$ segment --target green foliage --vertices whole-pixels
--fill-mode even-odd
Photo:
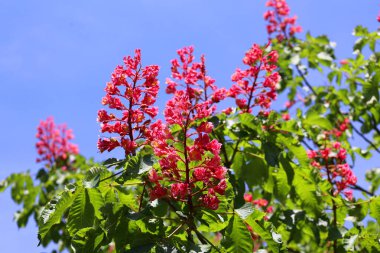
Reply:
[[[259,113],[241,113],[234,109],[230,116],[220,112],[208,119],[215,126],[209,136],[222,144],[221,155],[223,166],[228,169],[225,194],[220,197],[219,209],[211,210],[203,207],[198,199],[194,196],[195,211],[189,211],[188,202],[176,201],[168,196],[153,200],[147,191],[155,186],[148,176],[151,169],[160,167],[149,143],[135,153],[122,159],[111,158],[99,164],[78,155],[73,162],[73,169],[63,170],[59,163],[48,169],[41,168],[34,179],[29,172],[13,174],[0,182],[0,193],[10,188],[12,200],[22,207],[15,215],[18,227],[26,226],[29,218],[34,217],[38,223],[38,237],[42,246],[46,246],[50,243],[59,244],[59,249],[74,252],[248,252],[263,250],[270,252],[380,252],[380,197],[376,195],[380,186],[380,176],[379,167],[366,171],[366,179],[370,184],[369,190],[357,185],[351,187],[362,192],[362,199],[355,196],[352,201],[335,191],[330,175],[321,174],[322,167],[312,166],[306,150],[324,146],[330,132],[339,131],[334,138],[346,148],[354,167],[357,154],[376,163],[380,152],[380,76],[379,53],[376,49],[380,35],[358,25],[353,34],[358,37],[353,47],[354,57],[341,64],[336,63],[333,43],[325,36],[314,37],[308,32],[304,40],[289,38],[281,42],[273,40],[271,47],[279,52],[278,70],[281,75],[280,93],[287,95],[288,99],[302,104],[294,111],[290,108],[264,115]],[[309,73],[324,77],[319,85],[313,85],[308,81]],[[366,147],[353,147],[351,136],[363,139]],[[171,134],[183,138],[180,125],[171,125]],[[285,113],[290,113],[292,117],[289,121],[280,118]],[[346,118],[351,122],[348,126],[341,127]],[[184,146],[175,143],[182,152]],[[178,164],[180,170],[184,170],[183,165]],[[329,156],[321,163],[331,160]],[[303,94],[302,99],[298,99],[298,94]]]

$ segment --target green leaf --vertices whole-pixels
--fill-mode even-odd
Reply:
[[[255,186],[257,185],[261,185],[265,182],[268,177],[268,167],[263,157],[250,152],[248,149],[245,149],[246,153],[244,154],[238,152],[235,157],[234,162],[231,166],[236,174],[236,178],[243,180],[247,183],[249,187]]]
[[[83,180],[83,186],[87,188],[94,188],[98,186],[100,181],[101,177],[104,177],[106,175],[112,174],[105,168],[101,167],[92,167],[86,174],[84,179]]]
[[[280,134],[277,138],[278,142],[282,144],[296,157],[298,161],[302,166],[307,167],[309,164],[309,159],[305,150],[303,146],[292,138],[281,135]]]
[[[334,127],[333,126],[329,120],[322,115],[315,111],[309,111],[308,115],[307,115],[305,120],[303,120],[303,125],[311,127],[318,126],[322,128],[323,129],[330,130]]]
[[[40,242],[44,240],[49,231],[53,225],[60,223],[63,216],[66,210],[70,208],[74,200],[75,196],[70,192],[66,191],[59,195],[58,195],[46,205],[41,214],[39,221],[39,230],[38,235]]]
[[[75,253],[83,253],[94,252],[98,252],[102,242],[105,237],[105,235],[101,230],[97,230],[91,227],[92,228],[88,227],[80,230],[73,236],[72,241],[71,243]]]
[[[280,166],[280,167],[273,170],[272,174],[274,178],[275,184],[274,193],[277,198],[282,202],[285,203],[287,196],[291,189],[291,186],[289,185],[287,175],[284,169]]]
[[[224,220],[222,216],[211,210],[203,209],[202,209],[200,213],[197,215],[197,219],[201,221],[201,225],[197,227],[199,231],[208,232],[218,232],[223,230],[228,224],[228,222]]]
[[[372,199],[369,205],[370,211],[370,215],[374,218],[380,223],[380,196],[377,196]]]
[[[79,188],[71,207],[69,212],[68,219],[67,228],[71,236],[73,236],[80,230],[84,228],[92,227],[95,221],[96,216],[99,220],[101,217],[100,209],[103,205],[103,201],[102,197],[100,193],[97,189],[85,188]]]
[[[265,159],[270,166],[277,166],[279,163],[279,154],[281,151],[282,150],[273,143],[269,142],[264,142],[262,145],[263,148],[265,153]]]
[[[235,209],[235,212],[244,220],[254,212],[253,205],[251,203],[248,203],[244,204],[241,208],[237,209]]]
[[[222,246],[226,249],[226,252],[236,253],[237,252],[252,252],[253,248],[252,239],[249,231],[248,230],[246,225],[242,219],[238,215],[234,215],[231,219],[225,233],[225,236],[222,242]]]
[[[310,179],[310,174],[304,173],[300,168],[299,170],[295,170],[295,176],[293,182],[297,194],[300,198],[302,207],[310,214],[314,214],[314,215],[319,213],[322,207],[321,207],[319,198],[317,197],[316,190],[316,186]]]
[[[245,220],[249,226],[251,226],[252,230],[260,236],[267,244],[269,248],[272,252],[279,252],[282,246],[282,236],[275,231],[273,227],[270,223],[265,221],[263,218],[265,214],[263,212],[257,211],[256,211],[248,217]]]
[[[375,81],[367,82],[363,83],[363,94],[366,100],[367,101],[368,101],[372,99],[372,97],[376,98],[376,101],[379,101],[379,85],[377,81],[377,80]],[[375,79],[374,77],[373,79]]]

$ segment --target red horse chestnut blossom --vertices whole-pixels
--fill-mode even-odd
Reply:
[[[218,89],[213,78],[206,74],[205,57],[203,54],[200,62],[194,62],[194,58],[193,54],[194,50],[193,46],[189,46],[178,50],[177,53],[179,55],[180,61],[174,59],[171,61],[172,65],[171,69],[172,73],[172,79],[168,77],[166,81],[167,85],[166,92],[169,94],[174,94],[179,87],[182,87],[192,101],[197,103],[201,102],[209,104],[205,107],[209,107],[213,103],[218,103],[226,97],[228,91],[224,88]]]
[[[74,137],[72,130],[67,128],[65,124],[55,125],[53,117],[48,117],[45,121],[41,121],[37,129],[36,137],[38,138],[38,142],[36,144],[37,152],[40,157],[35,160],[38,162],[46,162],[46,167],[51,168],[53,167],[55,163],[59,160],[63,161],[67,159],[69,154],[78,154],[79,152],[78,146],[70,142]]]
[[[309,150],[307,153],[313,167],[320,169],[321,171],[327,178],[334,188],[333,188],[332,192],[334,196],[342,192],[349,200],[352,200],[352,190],[348,189],[350,185],[356,185],[357,179],[350,167],[346,161],[347,150],[343,148],[339,142],[334,142],[332,143],[327,143],[323,146],[317,151]]]
[[[220,201],[218,195],[224,195],[227,185],[225,178],[226,170],[221,164],[221,159],[219,155],[221,144],[216,140],[211,140],[209,136],[213,128],[213,124],[205,121],[215,110],[215,103],[225,98],[226,90],[216,88],[214,79],[206,75],[205,59],[202,55],[200,63],[194,63],[193,47],[186,47],[177,51],[180,61],[176,59],[172,60],[172,79],[167,79],[167,92],[175,95],[167,103],[164,114],[166,122],[171,126],[175,125],[177,130],[173,132],[160,120],[152,124],[149,131],[147,131],[147,137],[153,147],[155,155],[159,158],[159,168],[152,169],[149,174],[149,180],[152,185],[150,193],[150,199],[167,198],[187,203],[191,213],[196,206],[203,206],[215,210],[217,209]]]
[[[229,96],[235,98],[236,104],[242,111],[251,113],[253,107],[258,106],[264,109],[270,108],[271,102],[277,98],[277,86],[281,78],[279,74],[273,71],[277,68],[278,55],[277,51],[274,50],[267,53],[255,43],[245,54],[242,62],[249,67],[245,70],[237,69],[231,78],[234,83],[229,91]]]
[[[145,139],[145,131],[149,125],[152,118],[156,116],[158,112],[158,108],[153,106],[155,102],[159,88],[159,82],[157,78],[159,69],[158,65],[153,65],[142,67],[141,60],[141,51],[137,49],[133,58],[129,56],[124,58],[125,67],[118,65],[112,74],[111,82],[108,82],[105,89],[106,95],[102,100],[102,104],[112,109],[116,110],[115,113],[110,113],[103,109],[98,111],[98,120],[101,124],[101,132],[113,134],[110,138],[103,137],[98,140],[98,148],[101,152],[110,151],[117,147],[122,147],[125,151],[125,155],[134,154],[136,149],[144,143]]]
[[[297,16],[289,17],[290,9],[288,5],[285,0],[269,0],[266,2],[266,6],[272,8],[264,13],[264,19],[270,23],[267,26],[267,31],[269,35],[275,34],[277,39],[280,41],[287,39],[292,36],[296,33],[303,31],[301,27],[296,25]]]

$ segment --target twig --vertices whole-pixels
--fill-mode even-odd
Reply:
[[[179,231],[185,223],[186,222],[182,222],[172,233],[168,235],[167,239],[171,238],[171,237]]]
[[[330,200],[332,200],[333,218],[333,223],[335,228],[338,229],[337,224],[337,205],[334,199],[333,198]],[[328,161],[329,160],[325,159],[325,165],[328,179],[329,183],[333,186],[332,177],[331,179],[330,171],[328,167]],[[333,244],[333,252],[336,253],[337,253],[338,247],[337,243],[337,239],[334,239]],[[333,197],[334,195],[334,190],[335,189],[331,188],[330,195]]]
[[[236,143],[235,147],[233,151],[233,153],[230,160],[229,161],[229,165],[230,165],[232,164],[236,154],[238,150],[238,147],[240,143],[240,139],[238,139]]]
[[[371,120],[370,120],[373,127],[373,131],[374,129],[376,133],[380,135],[380,130],[377,126],[375,120],[374,121],[373,117],[371,117]],[[358,121],[359,122],[363,124],[365,124],[365,122],[359,118]]]
[[[380,151],[373,142],[372,142],[363,134],[352,124],[351,123],[352,128],[354,131],[355,132],[366,141],[369,145],[373,147],[375,151],[377,151],[380,155]]]
[[[146,183],[144,183],[143,190],[140,197],[139,209],[137,210],[141,211],[142,204],[144,195],[146,190]]]
[[[375,196],[375,194],[369,191],[358,185],[351,185],[350,188],[352,189],[361,191],[371,196],[371,197]]]
[[[302,142],[309,150],[313,150],[313,149],[305,140],[301,140],[301,144]]]
[[[204,236],[196,229],[194,229],[194,231],[196,234],[199,240],[203,243],[202,240],[206,242],[207,243],[218,252],[222,252],[217,247]]]
[[[317,94],[313,87],[311,85],[306,78],[304,74],[300,69],[298,63],[296,66],[296,69],[298,73],[301,77],[303,80],[305,84],[312,92],[316,97],[317,95]]]
[[[102,179],[98,182],[103,182],[104,181],[112,178],[121,174],[125,172],[123,169],[122,171],[120,171],[108,177]]]

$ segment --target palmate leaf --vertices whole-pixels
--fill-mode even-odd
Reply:
[[[81,187],[77,191],[76,195],[69,212],[67,228],[71,236],[73,236],[80,230],[84,228],[92,227],[94,224],[96,218],[101,219],[101,214],[100,209],[104,203],[102,196],[98,189],[86,188]]]
[[[275,196],[282,202],[285,203],[287,196],[291,189],[291,185],[288,184],[288,180],[287,175],[284,169],[283,169],[281,165],[280,167],[273,170],[272,174],[274,178],[275,183],[274,192]]]
[[[281,135],[280,134],[277,138],[277,140],[287,148],[295,157],[298,160],[299,164],[306,167],[309,163],[309,158],[308,160],[307,154],[304,147],[298,143],[294,143],[294,139]]]
[[[305,173],[302,169],[302,168],[297,169],[299,170],[295,170],[295,176],[293,182],[293,184],[295,188],[297,194],[300,198],[303,209],[309,213],[307,214],[317,214],[321,211],[322,207],[319,199],[316,192],[316,185],[311,181],[310,177],[310,173]]]
[[[239,215],[234,215],[230,220],[227,228],[226,229],[224,240],[222,241],[222,245],[226,250],[226,252],[232,252],[230,253],[241,252],[252,252],[253,246],[252,239],[250,233],[247,228],[247,227],[242,218],[239,217]]]
[[[69,209],[73,202],[76,195],[69,191],[66,191],[59,195],[58,195],[46,205],[41,214],[39,221],[39,228],[38,235],[40,242],[44,240],[49,231],[55,224],[59,224],[61,221],[63,216],[67,209]]]

